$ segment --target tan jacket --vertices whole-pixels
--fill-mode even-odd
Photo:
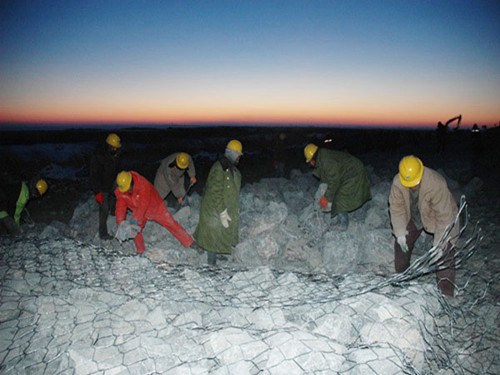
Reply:
[[[184,173],[188,174],[189,178],[195,177],[195,169],[193,161],[189,154],[188,166],[184,171],[176,167],[176,158],[179,153],[175,153],[162,160],[161,164],[156,173],[154,184],[154,186],[163,200],[171,191],[176,198],[183,197],[185,193],[184,180]]]
[[[437,172],[430,168],[424,167],[424,172],[420,184],[419,191],[418,208],[420,213],[423,226],[426,232],[434,234],[434,245],[436,245],[446,228],[454,219],[458,212],[458,207],[452,195],[447,186],[445,179]],[[396,175],[393,180],[389,198],[391,221],[394,237],[405,236],[407,226],[411,218],[409,188],[402,186],[398,175]],[[452,232],[453,243],[455,243],[458,232],[459,225],[456,225]]]

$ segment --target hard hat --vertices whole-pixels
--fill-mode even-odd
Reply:
[[[314,145],[316,144],[309,143],[304,149],[304,155],[306,159],[306,162],[310,162],[311,160],[314,156],[318,149],[318,146]]]
[[[403,186],[408,187],[413,187],[419,184],[422,178],[424,167],[422,161],[418,158],[412,155],[401,158],[399,165],[399,178]]]
[[[109,134],[106,140],[106,143],[113,147],[118,148],[122,147],[121,146],[120,139],[118,135],[114,133],[110,133],[112,134]]]
[[[189,157],[187,153],[181,152],[176,157],[176,162],[177,166],[181,169],[186,169],[188,166],[189,161]]]
[[[47,192],[48,186],[47,182],[43,179],[39,179],[36,183],[36,187],[40,195],[41,196]]]
[[[124,171],[122,171],[117,175],[116,182],[118,186],[120,192],[127,192],[130,188],[132,180],[132,176],[130,172]]]
[[[242,152],[242,145],[240,141],[236,140],[232,140],[227,144],[227,148],[231,149],[241,154]]]

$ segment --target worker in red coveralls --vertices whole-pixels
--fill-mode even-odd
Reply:
[[[118,174],[116,179],[117,187],[114,193],[117,198],[116,207],[116,220],[118,227],[126,218],[128,208],[132,211],[132,219],[135,219],[141,230],[134,239],[135,246],[138,254],[142,254],[145,250],[145,246],[142,231],[147,221],[151,220],[155,221],[170,231],[171,234],[175,236],[184,247],[190,247],[194,240],[177,221],[173,218],[153,185],[145,178],[136,172],[132,171],[123,171]]]

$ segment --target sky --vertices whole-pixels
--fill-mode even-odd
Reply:
[[[463,126],[499,124],[500,115],[500,0],[407,0],[395,1],[373,0],[203,1],[51,0],[3,0],[0,4],[0,123],[189,124],[266,124],[408,126],[435,126],[461,113]]]

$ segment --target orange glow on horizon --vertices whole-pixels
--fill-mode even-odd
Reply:
[[[273,112],[255,113],[248,111],[229,111],[225,113],[194,111],[188,114],[175,113],[147,112],[122,111],[120,115],[93,110],[91,115],[78,110],[71,113],[61,112],[56,114],[39,112],[26,113],[22,115],[5,113],[0,113],[0,124],[94,124],[142,124],[161,125],[176,124],[180,125],[185,124],[215,125],[219,124],[252,125],[285,125],[350,126],[397,127],[425,127],[432,128],[436,126],[438,121],[445,121],[454,115],[431,115],[416,117],[411,114],[406,116],[402,115],[397,117],[380,113],[375,116],[371,115],[345,115],[309,114]],[[467,114],[463,115],[461,127],[468,127],[475,123],[491,126],[498,123],[494,117],[481,121],[467,120]]]
[[[76,102],[70,98],[59,101],[41,100],[32,105],[18,104],[5,109],[0,108],[0,123],[22,124],[150,124],[154,125],[175,124],[196,124],[215,125],[219,124],[252,125],[301,125],[336,126],[410,127],[434,128],[438,121],[445,121],[459,114],[452,108],[433,108],[429,102],[427,111],[422,115],[421,107],[413,107],[406,103],[395,103],[389,109],[377,100],[362,105],[339,99],[329,102],[322,101],[313,96],[300,101],[296,98],[288,98],[267,102],[262,99],[252,101],[241,98],[230,101],[196,98],[191,102],[185,99],[173,100],[151,100],[138,98],[134,101],[101,98]],[[475,123],[491,126],[498,123],[497,116],[486,116],[482,113],[462,113],[462,127],[468,127]]]

